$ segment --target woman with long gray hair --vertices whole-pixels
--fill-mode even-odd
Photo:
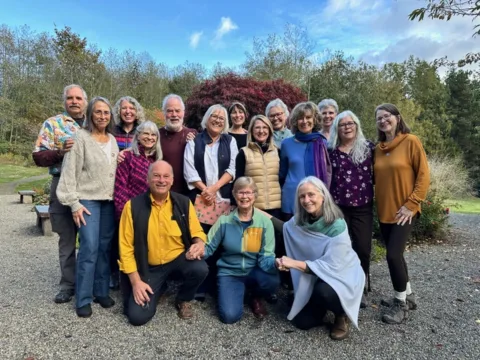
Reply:
[[[369,275],[373,222],[373,157],[375,145],[364,137],[358,117],[352,111],[344,111],[337,116],[333,122],[330,132],[330,138],[328,143],[330,160],[332,164],[332,176],[331,193],[335,202],[343,212],[352,242],[353,248],[360,259],[363,270],[368,280],[368,290],[370,290],[370,280]],[[361,306],[366,308],[367,304],[365,296],[363,296]]]
[[[324,317],[327,311],[334,312],[335,320],[330,332],[330,337],[335,340],[342,340],[348,337],[350,330],[350,321],[357,327],[359,308],[365,282],[365,277],[357,255],[352,248],[347,226],[341,211],[335,203],[325,184],[315,176],[309,176],[300,181],[295,194],[295,214],[289,221],[284,223],[278,219],[271,217],[275,230],[283,230],[287,255],[276,259],[276,266],[281,271],[290,271],[294,287],[294,301],[290,312],[287,317],[297,327],[303,330],[322,325]]]

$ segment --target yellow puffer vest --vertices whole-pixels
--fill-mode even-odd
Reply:
[[[252,177],[258,188],[258,196],[254,206],[262,210],[281,209],[281,190],[278,177],[279,171],[280,160],[276,146],[271,145],[267,151],[263,154],[262,151],[258,145],[254,143],[250,143],[245,147],[243,148],[245,155],[245,176]]]

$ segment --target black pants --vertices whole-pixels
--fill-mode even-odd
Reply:
[[[113,276],[117,276],[118,278],[119,268],[118,262],[119,258],[119,224],[117,220],[115,223],[115,230],[114,235],[112,239],[111,245],[110,260],[110,265],[111,275]]]
[[[392,283],[395,291],[400,292],[406,291],[406,285],[409,280],[407,265],[404,257],[404,253],[408,239],[411,233],[414,223],[413,219],[412,224],[408,224],[403,225],[380,223],[380,231],[387,250],[386,256]]]
[[[56,195],[56,191],[59,180],[59,176],[53,176],[51,185],[49,209],[53,232],[56,232],[59,236],[58,244],[59,252],[59,260],[61,273],[60,288],[62,290],[74,291],[75,287],[76,255],[76,238],[78,229],[73,220],[72,212],[70,208],[61,204]]]
[[[322,325],[322,320],[327,311],[332,311],[337,316],[345,314],[344,310],[340,302],[340,300],[337,294],[333,288],[321,279],[319,278],[315,284],[310,300],[305,306],[295,317],[292,321],[295,327],[304,330],[308,330],[311,328]]]
[[[150,267],[149,279],[148,283],[155,294],[150,295],[150,302],[143,306],[138,305],[134,299],[131,287],[130,292],[124,291],[124,312],[127,316],[131,324],[137,326],[143,325],[152,319],[156,312],[156,308],[159,298],[162,294],[160,290],[170,274],[177,273],[183,281],[176,297],[176,302],[192,301],[196,291],[207,275],[208,269],[204,260],[187,260],[185,256],[185,251],[174,260],[164,265],[154,266]],[[126,274],[122,274],[122,290],[126,289],[124,282],[129,280]]]
[[[350,207],[340,206],[345,218],[352,243],[352,247],[357,254],[360,260],[362,268],[368,280],[368,287],[370,291],[369,273],[372,242],[373,220],[373,204],[367,204],[367,205],[356,207]]]
[[[286,255],[286,253],[283,235],[283,231],[279,231],[275,230],[274,232],[275,238],[275,253],[276,257],[281,257],[285,255]],[[282,217],[282,214],[281,209],[270,209],[266,210],[263,210],[267,213],[279,219],[283,218]]]

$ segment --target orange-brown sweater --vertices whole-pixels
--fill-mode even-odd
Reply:
[[[409,134],[398,134],[390,143],[382,142],[376,146],[375,153],[374,173],[375,181],[375,194],[378,212],[379,221],[383,223],[396,223],[395,217],[398,210],[403,206],[411,210],[415,214],[421,212],[421,202],[425,200],[430,183],[430,177],[428,163],[424,149],[420,141],[415,135]]]

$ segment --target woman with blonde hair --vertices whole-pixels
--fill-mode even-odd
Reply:
[[[252,178],[259,189],[259,193],[255,205],[256,207],[269,213],[274,216],[279,217],[281,209],[281,190],[278,176],[280,163],[280,159],[277,147],[275,146],[272,125],[268,118],[262,115],[256,115],[251,120],[247,136],[248,141],[247,146],[240,149],[236,159],[236,177],[248,176]]]

